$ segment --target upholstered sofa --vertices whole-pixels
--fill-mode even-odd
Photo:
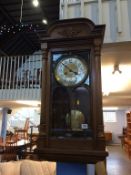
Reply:
[[[25,160],[22,160],[20,161],[1,162],[0,165],[0,175],[56,175],[56,164],[55,162],[41,161]],[[95,174],[98,175],[107,175],[107,173],[105,167],[104,162],[100,162],[96,164],[95,169]]]
[[[0,175],[55,175],[56,173],[56,166],[55,162],[40,161],[26,160],[20,160],[22,161],[18,161],[2,162],[0,164]]]

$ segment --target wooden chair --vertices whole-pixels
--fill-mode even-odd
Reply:
[[[15,129],[15,135],[17,135],[18,140],[23,139],[27,140],[28,139],[28,135],[29,123],[29,118],[27,118],[25,122],[24,128],[22,129],[23,128],[19,128]]]
[[[3,162],[8,161],[14,160],[15,162],[17,159],[17,155],[16,146],[8,145],[7,144],[4,148],[4,150],[2,154],[1,155],[1,160],[0,161],[2,162],[5,161]]]
[[[4,138],[0,137],[0,145],[3,144],[3,139]]]
[[[15,144],[16,146],[16,140],[15,140],[9,136],[7,136],[5,142],[1,141],[4,139],[1,140],[1,137],[0,140],[1,144],[0,145],[0,162],[13,160],[17,160],[17,155],[16,148]]]

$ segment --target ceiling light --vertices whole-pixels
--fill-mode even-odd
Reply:
[[[109,107],[103,107],[103,111],[112,111],[120,109],[119,108],[115,106],[111,106]]]
[[[110,94],[112,93],[116,93],[120,92],[124,91],[123,92],[128,89],[129,89],[129,88],[131,84],[131,65],[125,65],[121,64],[120,67],[118,65],[116,70],[114,74],[112,70],[112,65],[107,65],[102,66],[102,71],[101,69],[102,77],[102,91],[104,96],[112,95]]]
[[[117,71],[120,75],[122,72],[119,68],[119,64],[115,64],[114,66],[114,70],[113,70],[112,74],[115,74]]]
[[[26,101],[19,100],[18,101],[14,101],[17,103],[22,105],[22,104],[34,107],[38,107],[40,105],[40,101],[28,101],[24,100]]]
[[[33,0],[32,2],[35,7],[38,7],[39,3],[39,1],[37,0]]]
[[[46,19],[44,19],[43,18],[42,23],[47,24],[48,23]]]

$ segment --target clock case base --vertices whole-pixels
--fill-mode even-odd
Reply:
[[[79,153],[78,150],[64,150],[64,152],[63,154],[63,150],[53,149],[47,149],[45,148],[44,150],[39,149],[37,152],[37,154],[39,158],[39,160],[43,160],[44,158],[44,160],[60,162],[69,162],[84,163],[88,163],[95,164],[100,161],[104,161],[106,156],[108,155],[108,153],[104,151],[85,151],[79,150]]]
[[[54,161],[69,162],[88,163],[90,163],[94,164],[100,161],[105,161],[105,159],[108,155],[108,153],[105,149],[105,141],[104,137],[96,140],[95,145],[92,138],[59,138],[61,139],[55,138],[53,137],[48,139],[48,141],[44,138],[46,138],[46,136],[39,136],[39,149],[38,147],[35,151],[37,154],[39,159],[42,160]],[[42,140],[46,140],[47,142],[43,142]],[[48,146],[49,144],[49,148]]]

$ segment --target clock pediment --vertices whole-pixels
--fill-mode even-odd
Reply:
[[[61,26],[61,21],[63,21],[63,20],[60,21],[52,26],[48,31],[48,36],[50,36],[52,38],[58,38],[56,39],[63,38],[71,38],[82,37],[89,36],[93,31],[95,28],[95,26],[93,22],[88,19],[81,18],[80,20],[76,19],[72,19],[71,18],[70,23],[69,20],[64,20],[64,23]],[[67,21],[68,23],[69,21],[68,25],[67,26]]]

